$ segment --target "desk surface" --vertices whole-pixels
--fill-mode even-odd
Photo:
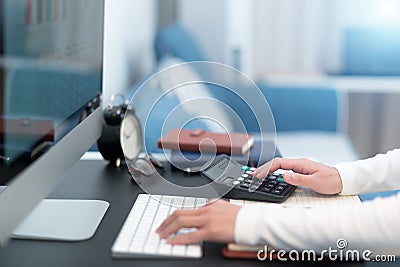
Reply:
[[[142,190],[130,180],[130,176],[125,169],[115,169],[109,166],[103,161],[79,161],[71,170],[56,189],[51,194],[49,198],[101,199],[110,202],[110,206],[94,237],[90,240],[79,242],[33,241],[25,240],[12,240],[0,253],[0,266],[50,266],[54,267],[71,266],[150,266],[197,266],[253,266],[264,264],[275,265],[283,263],[277,262],[267,263],[254,260],[227,260],[222,257],[221,252],[222,245],[205,242],[203,258],[199,260],[174,260],[112,259],[110,249],[137,196]],[[353,263],[357,266],[375,264],[371,263]],[[182,179],[194,179],[194,177],[182,177]],[[285,263],[293,265],[297,263]],[[390,264],[394,266],[395,262]]]

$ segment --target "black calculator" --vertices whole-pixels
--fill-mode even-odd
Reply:
[[[284,201],[295,191],[296,187],[285,182],[282,174],[271,173],[263,179],[253,179],[252,174],[256,168],[242,165],[229,157],[229,156],[223,154],[218,156],[208,163],[206,168],[201,171],[201,173],[216,184],[220,190],[225,190],[225,197],[233,199],[238,199],[253,200],[279,203]]]

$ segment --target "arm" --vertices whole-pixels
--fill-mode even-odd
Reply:
[[[347,207],[336,207],[325,209],[279,208],[281,207],[267,208],[260,205],[241,209],[238,214],[235,226],[235,242],[249,244],[267,244],[272,247],[281,248],[288,250],[293,249],[301,250],[308,249],[313,249],[317,252],[330,247],[337,250],[336,241],[341,238],[347,241],[349,249],[370,250],[375,254],[391,254],[400,255],[400,231],[398,227],[400,220],[400,194],[389,198],[379,199],[358,205]]]
[[[289,250],[294,249],[299,251],[313,249],[317,253],[328,248],[337,249],[336,243],[338,239],[345,239],[348,244],[347,249],[370,250],[375,254],[394,254],[400,257],[400,249],[399,245],[400,233],[398,226],[400,219],[400,195],[346,207],[316,208],[309,209],[299,208],[285,208],[259,205],[241,208],[225,201],[219,200],[197,210],[183,210],[175,211],[157,230],[161,238],[166,238],[169,244],[185,244],[198,242],[204,240],[219,242],[235,242],[245,244],[267,244],[273,248]],[[181,228],[194,228],[199,229],[194,232],[169,238],[170,235],[176,232]]]
[[[384,154],[380,154],[372,158],[351,162],[341,163],[333,167],[328,166],[305,159],[294,159],[276,158],[260,167],[254,172],[253,176],[262,179],[269,173],[278,169],[291,170],[294,172],[286,172],[284,176],[285,181],[291,184],[301,186],[307,186],[317,192],[325,194],[335,194],[339,193],[343,195],[390,190],[400,189],[400,149],[396,149]]]
[[[341,194],[354,194],[372,192],[391,190],[400,189],[400,149],[396,149],[384,154],[379,154],[372,158],[351,162],[340,163],[335,166],[339,173],[343,184]]]

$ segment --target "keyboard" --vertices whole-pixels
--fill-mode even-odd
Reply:
[[[155,231],[163,221],[177,209],[192,209],[200,207],[207,203],[207,199],[203,198],[157,195],[139,194],[120,231],[112,247],[111,251],[114,258],[202,258],[202,243],[191,244],[187,245],[173,245],[167,244],[165,240],[161,240]],[[184,234],[195,229],[181,229],[177,234]]]

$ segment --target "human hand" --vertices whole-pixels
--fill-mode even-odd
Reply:
[[[279,169],[292,170],[293,173],[287,171],[284,175],[284,179],[287,183],[298,186],[306,186],[317,192],[324,194],[336,194],[342,192],[342,181],[339,173],[336,168],[306,159],[295,159],[275,158],[255,170],[252,176],[261,179],[265,178],[270,172],[273,172]]]
[[[198,209],[190,210],[177,210],[161,224],[156,231],[162,239],[166,239],[172,234],[176,233],[182,228],[197,228],[197,230],[186,234],[178,235],[170,239],[167,239],[167,243],[172,244],[186,244],[199,242],[204,240],[211,241],[228,243],[234,241],[234,230],[236,218],[241,206],[234,205],[224,200],[217,200]]]

